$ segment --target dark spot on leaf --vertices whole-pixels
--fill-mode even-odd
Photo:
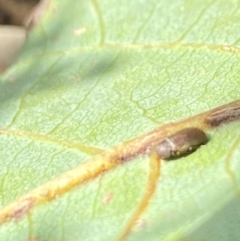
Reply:
[[[28,213],[29,210],[34,206],[35,200],[34,198],[30,198],[26,200],[25,200],[21,203],[12,211],[10,215],[12,219],[13,218],[16,222],[17,221],[22,218],[23,218],[26,213]]]
[[[238,107],[230,107],[216,111],[212,113],[206,118],[205,122],[212,127],[216,127],[220,125],[228,123],[240,119],[240,106],[236,106]]]

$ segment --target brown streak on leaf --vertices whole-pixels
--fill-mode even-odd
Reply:
[[[28,197],[30,198],[26,199],[22,202],[21,201],[21,205],[16,206],[16,207],[11,210],[10,209],[9,216],[10,218],[16,221],[17,221],[25,216],[25,214],[27,214],[29,210],[33,207],[35,202],[34,198]]]
[[[236,106],[238,107],[231,107],[225,108],[215,111],[211,113],[210,114],[206,119],[206,123],[211,126],[214,127],[220,126],[220,125],[229,123],[230,122],[235,121],[240,119],[240,106]]]
[[[19,210],[26,205],[26,200],[35,200],[28,206],[26,211],[29,211],[33,207],[54,199],[64,194],[75,187],[88,181],[96,177],[102,173],[110,170],[118,166],[140,154],[148,153],[166,136],[187,127],[195,127],[203,129],[210,129],[211,127],[205,123],[205,120],[208,115],[214,111],[224,108],[232,107],[240,105],[240,100],[233,102],[214,109],[188,118],[177,122],[166,124],[130,141],[121,144],[98,155],[68,171],[31,191],[4,207],[0,211],[0,224],[4,223],[12,219],[13,217],[14,210]]]

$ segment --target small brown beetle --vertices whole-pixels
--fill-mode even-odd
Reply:
[[[205,133],[201,130],[197,128],[188,128],[181,130],[167,137],[160,142],[156,147],[156,151],[160,158],[167,160],[175,159],[189,154],[193,152],[197,149],[202,145],[207,143],[208,139]]]

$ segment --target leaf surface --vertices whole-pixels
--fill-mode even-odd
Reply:
[[[0,89],[0,159],[1,163],[0,178],[1,187],[0,198],[2,207],[29,191],[102,152],[150,131],[161,125],[186,118],[238,99],[240,86],[239,75],[239,42],[240,10],[238,1],[184,1],[178,0],[173,2],[152,0],[148,1],[108,1],[84,0],[80,2],[53,1],[42,23],[31,33],[17,62],[8,72],[1,76]],[[130,240],[166,241],[209,240],[237,240],[240,235],[238,225],[240,221],[239,196],[239,177],[240,135],[239,121],[208,131],[210,142],[193,154],[173,162],[161,162],[161,171],[155,191],[127,237]],[[119,240],[149,186],[149,177],[152,171],[148,156],[141,155],[109,172],[106,172],[87,183],[71,190],[54,200],[33,208],[27,215],[19,216],[16,220],[0,225],[0,236],[2,240],[69,240],[84,240],[88,241],[111,240]]]

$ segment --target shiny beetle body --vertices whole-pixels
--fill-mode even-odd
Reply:
[[[160,142],[156,147],[156,151],[160,158],[165,160],[169,160],[178,158],[189,154],[193,152],[197,149],[202,145],[207,143],[208,139],[205,133],[201,130],[197,128],[187,128],[174,133],[174,134],[167,137]]]

